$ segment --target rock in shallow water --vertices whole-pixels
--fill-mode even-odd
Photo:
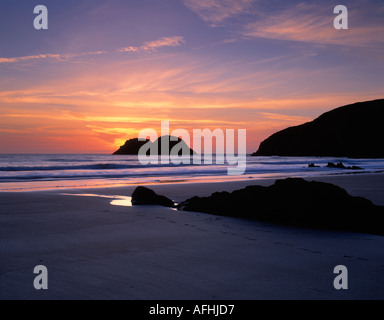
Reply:
[[[142,186],[138,186],[134,191],[132,195],[132,205],[159,205],[168,207],[172,207],[174,206],[174,202],[170,199],[164,196],[156,194],[154,191],[148,188]]]
[[[289,178],[282,180],[278,180],[272,185],[268,187],[260,186],[249,186],[240,190],[236,190],[231,193],[227,192],[217,192],[208,197],[193,197],[182,202],[177,206],[178,210],[204,212],[220,215],[237,217],[315,228],[333,229],[384,234],[384,207],[374,205],[371,201],[364,198],[351,196],[343,189],[333,184],[313,181],[310,182],[300,178]]]

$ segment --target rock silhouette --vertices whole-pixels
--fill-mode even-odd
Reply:
[[[321,167],[317,165],[316,165],[313,163],[309,164],[308,165],[309,168],[316,167]]]
[[[347,169],[354,170],[363,170],[363,168],[356,166],[347,166],[347,167],[341,162],[340,162],[336,164],[332,163],[333,162],[328,162],[328,165],[327,163],[326,167],[331,168]]]
[[[137,155],[140,149],[144,144],[149,143],[154,145],[157,149],[156,155],[169,155],[173,147],[178,143],[178,155],[182,155],[182,150],[186,150],[183,153],[191,155],[196,154],[182,139],[174,137],[175,141],[170,140],[172,136],[162,136],[153,142],[153,143],[148,140],[144,141],[140,141],[136,138],[127,140],[123,146],[122,146],[116,151],[112,154],[119,155]],[[160,146],[167,143],[167,138],[168,140],[169,147],[164,150]],[[149,155],[149,149],[145,154]]]
[[[230,216],[283,224],[314,228],[344,230],[369,233],[384,234],[384,207],[375,205],[370,201],[364,198],[351,196],[343,189],[332,184],[314,181],[310,182],[300,178],[287,178],[283,180],[278,180],[272,185],[268,187],[260,186],[249,186],[243,189],[230,192],[216,192],[208,197],[193,197],[182,202],[177,206],[178,210],[202,212],[226,216]]]
[[[384,113],[384,99],[356,103],[337,108],[323,114],[313,121],[279,131],[269,137],[261,143],[259,149],[251,155],[258,156],[326,156],[360,158],[384,158],[384,149],[383,145],[384,129],[383,123]]]
[[[132,195],[132,200],[131,198],[132,205],[159,205],[167,207],[172,207],[174,206],[174,202],[170,199],[164,196],[156,194],[154,191],[148,188],[142,186],[138,186],[134,191]]]
[[[137,155],[140,149],[143,145],[149,141],[149,139],[148,139],[145,141],[139,141],[138,138],[133,138],[135,139],[131,139],[127,140],[123,146],[120,146],[120,148],[112,154],[119,155]]]
[[[329,168],[345,169],[352,170],[364,170],[363,168],[356,166],[346,166],[341,162],[335,164],[331,162],[328,162],[326,166],[324,167]],[[315,168],[320,167],[319,165],[315,165],[314,163],[310,163],[309,165],[308,163],[308,168]]]

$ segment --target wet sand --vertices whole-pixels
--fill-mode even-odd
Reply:
[[[243,300],[264,299],[384,299],[384,237],[376,235],[295,228],[227,217],[191,212],[182,212],[158,206],[115,206],[110,204],[112,199],[100,197],[73,196],[62,193],[130,196],[135,186],[113,188],[60,190],[34,192],[0,193],[0,259],[0,299],[183,299],[206,300],[217,299]],[[337,176],[317,177],[309,180],[331,182],[344,188],[352,195],[363,196],[380,205],[384,205],[384,174],[351,174]],[[195,195],[208,195],[215,191],[234,190],[251,184],[270,185],[274,180],[209,183],[182,183],[151,185],[154,190],[179,202]],[[348,268],[349,290],[336,290],[333,286],[335,265],[344,265]],[[36,265],[45,265],[48,269],[48,290],[35,290],[33,284],[34,277],[33,270]]]

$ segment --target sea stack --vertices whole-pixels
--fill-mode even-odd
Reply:
[[[162,136],[153,142],[148,139],[145,141],[140,141],[136,138],[127,140],[123,146],[122,146],[116,151],[112,154],[119,155],[138,155],[139,150],[144,144],[149,143],[157,144],[157,148],[158,152],[157,155],[169,155],[172,149],[175,145],[180,143],[179,148],[185,150],[191,155],[197,154],[196,152],[190,148],[188,146],[183,140],[179,138],[173,137],[173,140],[171,140],[171,136]],[[168,139],[168,145],[169,147],[164,150],[161,148],[162,144],[166,144],[167,143],[166,139]],[[179,155],[181,155],[181,151],[180,149]]]

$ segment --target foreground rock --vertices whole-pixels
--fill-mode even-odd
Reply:
[[[208,197],[194,197],[182,202],[176,207],[180,210],[202,212],[220,215],[254,219],[269,222],[293,225],[304,227],[345,230],[359,232],[384,234],[384,207],[377,206],[365,198],[351,196],[343,189],[332,184],[314,181],[310,182],[300,178],[289,178],[282,180],[278,180],[270,187],[258,186],[249,186],[243,189],[230,192],[217,192]]]
[[[262,142],[258,150],[251,155],[258,156],[326,156],[360,158],[384,158],[384,151],[382,138],[384,135],[384,127],[382,123],[384,116],[384,99],[370,101],[357,103],[337,108],[323,114],[314,120],[310,122],[282,130],[272,135]]]
[[[174,202],[170,199],[164,196],[156,194],[154,191],[148,188],[142,186],[138,186],[134,191],[132,195],[132,205],[159,205],[167,207],[172,207],[174,206]]]

